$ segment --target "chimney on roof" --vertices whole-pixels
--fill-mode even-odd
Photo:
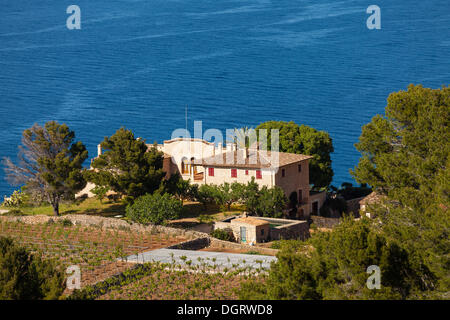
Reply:
[[[102,149],[101,144],[98,144],[97,146],[98,158],[102,153]]]
[[[233,151],[233,143],[227,143],[226,146],[226,151],[229,152]]]
[[[222,152],[223,145],[221,141],[218,145],[218,154],[221,154]]]

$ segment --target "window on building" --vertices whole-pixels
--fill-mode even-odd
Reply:
[[[301,172],[301,164],[298,164],[298,172]]]
[[[181,164],[181,168],[182,174],[188,174],[189,172],[189,165],[185,159],[183,159]]]
[[[249,174],[248,170],[245,170],[245,175],[248,175]]]
[[[261,170],[256,170],[256,179],[262,179],[262,175]]]
[[[282,173],[281,171],[282,174],[282,177],[285,177],[285,169],[282,169]]]
[[[302,209],[298,212],[297,216],[298,214],[298,218],[304,218],[304,209]]]
[[[208,168],[208,175],[210,176],[214,176],[214,168]]]
[[[195,163],[195,159],[193,156],[191,159],[191,162],[189,173],[191,173],[191,170],[193,174],[197,174],[197,167],[193,164]]]
[[[231,169],[231,176],[232,178],[236,178],[237,176],[237,169]]]
[[[263,237],[264,233],[264,229],[261,229],[261,234]]]
[[[240,227],[240,241],[244,243],[246,242],[246,227]]]
[[[301,203],[303,199],[302,196],[302,191],[300,188],[298,191],[298,202]]]

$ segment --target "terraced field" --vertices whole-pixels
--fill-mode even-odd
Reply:
[[[120,275],[108,279],[93,286],[87,286],[72,299],[122,300],[199,300],[213,300],[224,299],[229,300],[238,299],[238,291],[243,281],[265,281],[266,275],[257,273],[257,271],[239,267],[220,271],[208,264],[198,265],[193,265],[187,260],[183,267],[177,264],[152,262],[138,265],[134,268],[126,271]]]
[[[16,242],[47,259],[55,260],[60,268],[64,270],[71,265],[78,265],[81,270],[81,286],[95,283],[130,268],[133,264],[127,263],[127,256],[134,255],[142,252],[165,247],[187,240],[180,236],[175,237],[167,234],[121,230],[104,229],[93,227],[78,226],[67,223],[29,224],[19,222],[5,221],[0,218],[0,236],[12,237]]]
[[[155,299],[238,299],[237,290],[243,281],[250,280],[264,281],[266,275],[260,273],[264,269],[252,269],[243,264],[236,263],[229,268],[221,268],[214,259],[205,261],[200,258],[194,262],[184,256],[178,262],[173,258],[171,263],[152,262],[143,264],[132,263],[131,258],[139,253],[168,247],[187,240],[189,235],[177,236],[150,228],[144,231],[128,230],[124,227],[107,229],[97,226],[73,225],[70,220],[49,221],[45,223],[27,223],[0,218],[0,235],[12,238],[19,244],[46,259],[54,260],[59,268],[64,271],[68,266],[77,265],[81,268],[81,290],[69,298],[78,299],[136,299],[140,300]],[[64,295],[68,297],[74,292],[66,289]]]

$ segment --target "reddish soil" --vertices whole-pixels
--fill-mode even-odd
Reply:
[[[36,253],[40,253],[45,258],[55,260],[58,266],[63,270],[70,265],[79,265],[81,270],[81,283],[82,287],[88,284],[92,284],[122,272],[134,265],[118,260],[123,257],[176,244],[188,240],[181,236],[174,237],[167,234],[153,234],[149,232],[141,232],[121,230],[103,230],[95,227],[63,226],[59,224],[41,224],[9,223],[0,221],[0,236],[12,237],[18,243]]]

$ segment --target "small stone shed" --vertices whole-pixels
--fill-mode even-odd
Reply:
[[[249,243],[264,242],[268,240],[269,236],[269,222],[253,217],[240,217],[230,221],[231,228],[233,231],[235,237],[239,242],[244,243]]]
[[[361,215],[364,215],[370,218],[372,217],[372,215],[368,210],[370,205],[372,205],[376,203],[381,203],[385,198],[384,196],[374,191],[359,201]]]
[[[215,223],[214,225],[214,229],[231,229],[237,242],[244,243],[258,243],[282,239],[305,239],[309,237],[309,225],[307,221],[280,219],[261,217],[238,216],[234,216]]]

